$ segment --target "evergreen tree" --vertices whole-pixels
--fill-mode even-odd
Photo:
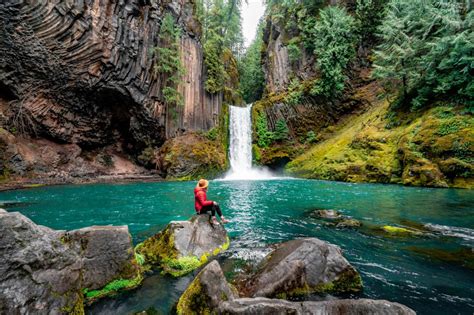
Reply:
[[[240,88],[244,99],[247,103],[251,103],[261,98],[264,88],[265,81],[261,57],[261,51],[263,43],[263,22],[260,20],[256,36],[239,62],[240,80]]]
[[[316,65],[321,74],[320,80],[315,85],[312,90],[313,94],[329,97],[337,95],[344,89],[347,78],[345,72],[349,63],[355,56],[355,45],[357,41],[355,34],[355,19],[347,13],[345,9],[335,6],[329,6],[320,11],[320,17],[316,22],[313,29],[309,32],[314,41],[314,52],[317,58]]]
[[[180,48],[180,40],[181,32],[180,27],[176,25],[172,14],[168,13],[164,17],[160,29],[159,37],[160,41],[160,46],[154,50],[158,55],[158,61],[155,67],[155,70],[162,75],[162,80],[163,84],[162,91],[164,100],[168,105],[181,106],[183,105],[183,100],[182,96],[177,89],[182,77],[184,73],[184,69],[181,63]]]
[[[442,1],[434,0],[391,0],[388,5],[387,15],[379,29],[382,41],[375,52],[374,77],[382,79],[390,89],[400,86],[401,102],[409,103],[415,108],[421,107],[431,98],[448,97],[472,104],[474,96],[473,70],[474,66],[474,16],[472,11],[465,12],[466,8],[457,1],[451,0]]]
[[[288,139],[289,130],[287,125],[284,119],[280,118],[281,119],[278,119],[275,126],[275,130],[273,134],[273,139],[276,141],[283,141]]]
[[[227,82],[234,81],[233,78],[229,78],[224,63],[224,52],[228,49],[236,56],[240,55],[243,45],[243,38],[241,30],[240,1],[234,0],[203,0],[198,3],[198,14],[203,27],[202,39],[204,51],[204,62],[207,68],[205,87],[208,92],[213,94],[223,91]]]

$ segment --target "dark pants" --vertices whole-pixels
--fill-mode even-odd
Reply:
[[[215,217],[216,211],[220,218],[221,216],[222,218],[222,213],[219,205],[217,204],[210,206],[206,206],[202,207],[202,208],[199,214],[205,214],[209,212],[210,212],[213,217],[214,215]]]

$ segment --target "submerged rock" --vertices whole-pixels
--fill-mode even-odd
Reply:
[[[228,314],[266,314],[270,315],[279,314],[331,315],[348,315],[369,314],[400,315],[412,315],[416,314],[413,310],[401,304],[382,300],[361,299],[357,300],[349,299],[314,302],[289,302],[284,300],[263,298],[241,298],[221,303],[219,309],[219,313]]]
[[[276,297],[285,298],[289,296],[301,295],[316,292],[320,293],[327,292],[335,293],[352,292],[358,292],[362,290],[362,283],[360,275],[343,256],[339,247],[315,238],[307,238],[289,241],[279,245],[276,250],[270,253],[260,268],[260,271],[249,280],[242,289],[248,296],[257,297]]]
[[[337,228],[357,228],[361,226],[362,225],[360,221],[354,219],[348,218],[344,218],[340,220],[335,224],[336,229]]]
[[[213,261],[204,268],[196,277],[179,299],[177,306],[177,314],[210,314],[213,310],[217,309],[221,302],[232,300],[238,297],[227,282],[223,272],[217,261]]]
[[[392,235],[396,235],[405,236],[414,235],[416,236],[424,234],[420,231],[414,229],[401,227],[385,225],[382,228],[383,231]]]
[[[55,230],[36,224],[20,213],[0,211],[0,281],[0,313],[43,314],[76,313],[81,315],[84,311],[84,292],[87,299],[91,300],[114,292],[125,287],[131,287],[130,283],[137,285],[141,282],[140,269],[134,259],[132,243],[127,227],[92,227],[68,232]]]
[[[316,210],[311,213],[310,216],[318,218],[329,219],[336,219],[341,217],[341,215],[339,211],[335,210]]]
[[[164,230],[141,243],[136,248],[137,252],[143,256],[147,265],[162,267],[164,272],[177,277],[196,269],[207,262],[209,257],[215,256],[229,247],[230,241],[225,228],[221,225],[214,226],[209,223],[209,215],[197,215],[186,221],[172,221]]]

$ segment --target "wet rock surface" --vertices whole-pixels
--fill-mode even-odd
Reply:
[[[177,307],[177,314],[203,314],[212,313],[212,310],[217,309],[222,302],[234,300],[237,296],[236,292],[233,291],[231,287],[227,282],[223,272],[218,262],[214,260],[205,267],[196,277],[179,299]]]
[[[401,304],[382,300],[361,299],[357,300],[350,299],[326,301],[314,302],[289,302],[284,300],[263,298],[243,298],[225,302],[220,305],[219,312],[226,314],[280,314],[332,315],[378,314],[383,315],[412,315],[416,314],[413,310]]]
[[[334,293],[357,292],[362,290],[362,282],[359,274],[343,256],[339,247],[315,238],[304,238],[290,241],[280,244],[275,251],[271,252],[262,264],[258,273],[250,278],[243,286],[242,290],[247,296],[256,297],[283,297],[307,294],[313,292],[330,292]]]
[[[54,314],[78,312],[83,312],[83,288],[101,288],[112,280],[119,278],[135,277],[138,272],[138,268],[133,260],[133,248],[127,227],[92,227],[68,232],[55,230],[38,225],[19,213],[0,211],[0,280],[0,310],[7,314],[17,313],[26,314]]]
[[[202,270],[188,287],[180,298],[177,307],[177,314],[210,314],[214,313],[223,314],[267,314],[271,315],[276,314],[352,315],[361,314],[411,315],[416,313],[412,310],[404,305],[384,300],[356,299],[348,299],[321,301],[311,301],[293,302],[282,299],[273,299],[262,297],[240,298],[233,291],[226,279],[218,262],[214,261]]]
[[[212,225],[210,222],[210,215],[194,215],[189,221],[173,221],[162,231],[151,237],[136,247],[137,252],[144,256],[146,264],[161,266],[165,272],[169,273],[174,276],[180,276],[189,272],[197,268],[208,261],[208,258],[216,255],[222,251],[227,249],[230,241],[226,231],[223,225]]]
[[[339,211],[335,210],[315,210],[314,212],[310,213],[310,216],[313,217],[327,219],[336,219],[341,217],[341,215]]]

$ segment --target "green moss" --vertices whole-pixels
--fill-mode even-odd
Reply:
[[[195,256],[186,256],[181,258],[169,259],[164,259],[161,263],[162,268],[164,273],[168,273],[174,277],[179,277],[184,275],[198,268],[203,264],[199,258]]]
[[[211,314],[210,305],[210,298],[203,293],[199,277],[196,277],[179,299],[177,306],[177,315],[200,314]]]
[[[363,289],[363,285],[362,280],[360,276],[357,272],[352,269],[348,269],[340,275],[337,279],[331,282],[318,285],[312,289],[313,292],[320,293],[354,293],[359,292]]]
[[[135,261],[136,261],[138,265],[143,266],[145,262],[145,258],[144,256],[140,254],[135,252]]]
[[[136,277],[132,279],[117,279],[111,282],[101,289],[99,290],[89,290],[86,288],[82,290],[89,303],[97,299],[107,296],[113,295],[120,291],[133,289],[140,285],[143,279],[142,273],[138,273]]]
[[[84,299],[83,295],[79,293],[78,295],[77,293],[78,299],[71,305],[65,306],[60,309],[61,312],[65,314],[74,315],[83,315],[85,314],[84,307]],[[62,296],[64,296],[68,298],[72,295],[76,296],[76,293],[68,292]]]
[[[405,235],[418,235],[423,234],[419,231],[418,231],[406,228],[394,226],[385,225],[387,226],[383,226],[382,229],[383,230],[388,233],[392,234]]]
[[[227,236],[225,243],[217,248],[211,253],[204,253],[201,257],[193,256],[189,256],[179,257],[178,253],[174,246],[174,238],[171,230],[168,226],[165,230],[153,236],[136,246],[135,250],[140,256],[144,257],[144,263],[146,270],[156,266],[162,267],[162,273],[169,274],[174,277],[180,277],[198,268],[208,262],[209,257],[215,256],[229,247],[230,243],[230,240]]]
[[[295,158],[287,165],[286,170],[291,175],[309,178],[355,182],[401,183],[405,185],[417,186],[473,188],[474,174],[471,166],[474,153],[474,120],[470,114],[463,114],[462,107],[458,108],[443,106],[438,106],[423,112],[398,113],[391,111],[388,101],[375,101],[374,106],[361,115],[348,117],[335,126],[333,132],[322,136],[324,140],[319,142],[306,152]],[[363,94],[361,98],[368,99],[371,95]],[[390,129],[386,128],[387,124],[391,125]]]

